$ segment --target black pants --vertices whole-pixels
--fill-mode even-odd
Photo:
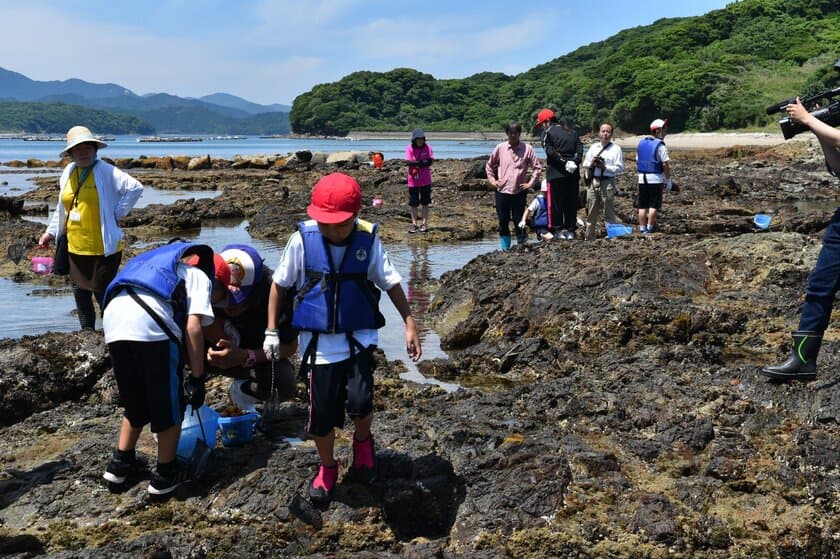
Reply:
[[[516,194],[507,194],[496,191],[495,196],[495,204],[499,226],[498,230],[500,236],[511,236],[509,224],[511,219],[515,225],[517,240],[521,243],[527,239],[527,230],[520,230],[517,225],[521,220],[525,210],[526,204],[526,192],[522,191]]]
[[[563,230],[574,232],[577,226],[577,214],[579,203],[579,176],[552,178],[549,183],[548,207],[549,211],[549,228],[552,232]]]

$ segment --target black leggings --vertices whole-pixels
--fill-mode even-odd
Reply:
[[[93,303],[92,296],[96,299],[98,305],[101,313],[104,292],[92,291],[85,290],[75,285],[73,285],[73,291],[79,322],[82,329],[95,329],[96,317],[96,312]]]

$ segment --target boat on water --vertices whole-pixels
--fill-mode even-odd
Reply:
[[[183,136],[146,136],[144,137],[139,137],[136,141],[141,143],[158,142],[201,142],[205,139],[201,137]]]
[[[214,136],[208,139],[213,140],[223,141],[230,140],[243,140],[247,139],[247,136],[239,135],[220,135],[218,136]]]

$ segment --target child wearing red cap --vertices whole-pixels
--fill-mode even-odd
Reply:
[[[362,202],[361,189],[353,177],[340,173],[333,173],[324,177],[315,185],[307,212],[312,219],[299,223],[298,230],[290,238],[274,274],[269,298],[268,319],[264,348],[268,358],[279,352],[278,322],[288,290],[296,290],[293,326],[299,330],[302,367],[308,372],[309,408],[307,431],[313,436],[320,459],[318,471],[309,484],[309,496],[312,501],[325,504],[331,500],[338,475],[338,465],[334,455],[335,427],[343,428],[346,410],[354,424],[352,475],[358,480],[369,482],[375,474],[376,459],[372,433],[374,350],[378,343],[378,329],[385,324],[378,307],[381,290],[386,292],[405,322],[405,338],[408,355],[416,362],[421,357],[422,351],[414,320],[397,272],[392,265],[377,235],[377,226],[358,218]]]

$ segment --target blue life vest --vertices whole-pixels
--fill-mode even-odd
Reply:
[[[664,171],[662,162],[658,160],[657,153],[658,147],[665,143],[661,140],[653,137],[646,137],[640,141],[637,152],[637,170],[641,173],[653,173],[660,174]]]
[[[543,228],[548,227],[548,222],[547,201],[545,196],[537,196],[536,200],[538,201],[539,205],[539,209],[535,214],[533,220],[533,226]]]
[[[177,241],[164,245],[141,254],[129,260],[110,283],[106,289],[103,300],[105,306],[120,292],[127,287],[138,287],[158,295],[171,304],[175,312],[174,321],[183,329],[186,318],[186,294],[184,282],[176,273],[177,264],[185,257],[194,254],[199,256],[197,267],[206,273],[210,279],[214,277],[213,249],[206,245]]]
[[[300,222],[298,229],[303,241],[306,279],[303,286],[296,296],[292,322],[293,327],[302,330],[327,333],[350,332],[363,329],[378,329],[384,325],[385,321],[378,307],[381,292],[367,277],[377,225],[361,220],[357,220],[340,264],[336,269],[331,260],[328,242],[321,234],[315,221]]]

